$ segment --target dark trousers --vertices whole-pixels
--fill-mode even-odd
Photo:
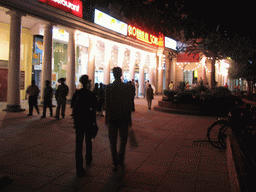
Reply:
[[[151,109],[152,101],[152,99],[147,98],[148,108]]]
[[[52,115],[52,99],[50,98],[51,99],[46,98],[48,99],[44,99],[43,112],[43,116],[46,116],[46,108],[49,107],[51,117]]]
[[[112,159],[114,165],[118,165],[119,162],[123,162],[124,160],[125,155],[126,147],[128,136],[128,127],[129,123],[125,122],[123,123],[113,124],[109,124],[108,129],[110,143],[110,147],[111,151]],[[120,144],[119,153],[117,153],[117,140],[118,134],[119,132],[120,140]]]
[[[56,113],[56,117],[59,117],[60,111],[60,107],[61,109],[61,116],[64,117],[65,116],[66,102],[66,97],[61,97],[57,99],[57,106]]]
[[[37,96],[29,96],[28,100],[29,106],[29,114],[32,115],[33,115],[33,108],[34,106],[36,110],[39,115],[39,111],[37,103]]]
[[[75,125],[76,133],[76,148],[75,152],[76,160],[76,168],[77,170],[81,170],[83,167],[83,152],[82,154],[83,147],[83,143],[85,137],[86,149],[86,153],[85,158],[87,163],[90,163],[92,160],[92,133],[84,128],[85,127],[76,127]]]
[[[135,111],[135,108],[134,97],[131,101],[131,106],[132,104],[131,108],[132,106],[132,111]]]

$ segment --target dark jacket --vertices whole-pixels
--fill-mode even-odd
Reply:
[[[51,86],[46,86],[44,89],[44,99],[45,99],[47,100],[52,99],[53,95],[53,90]]]
[[[67,85],[63,84],[62,84],[60,85],[59,85],[57,89],[55,94],[55,98],[57,99],[61,97],[66,97],[68,95],[69,91],[69,89]]]
[[[131,122],[132,103],[131,102],[134,96],[133,87],[132,85],[127,84],[120,81],[114,81],[113,83],[108,85],[106,88],[106,94],[105,98],[106,108],[106,114],[105,118],[107,124],[111,123],[112,124],[126,122]]]
[[[98,104],[97,103],[97,99],[95,95],[89,90],[85,88],[83,88],[81,89],[76,91],[74,94],[72,98],[71,105],[73,109],[73,116],[75,125],[81,125],[86,127],[86,125],[95,123],[96,121],[96,109]]]

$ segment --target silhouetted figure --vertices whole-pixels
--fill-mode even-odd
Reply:
[[[35,85],[35,80],[32,80],[31,83],[30,87],[29,85],[26,91],[26,98],[28,94],[29,95],[28,99],[29,107],[29,114],[26,116],[32,116],[33,114],[33,108],[34,106],[36,110],[39,115],[39,111],[37,103],[37,98],[39,94],[40,91],[37,85]]]
[[[144,99],[146,96],[146,91],[148,87],[149,81],[148,79],[146,82],[145,80],[144,87]]]
[[[133,97],[131,98],[132,110],[134,113],[135,109],[135,102],[134,104],[135,94],[136,94],[135,91],[135,87],[130,80],[129,82],[128,80],[128,84],[131,85],[132,89]]]
[[[129,84],[123,83],[121,82],[122,70],[120,67],[114,67],[113,72],[115,80],[112,84],[109,84],[106,88],[106,124],[108,125],[108,129],[110,144],[112,158],[113,164],[113,171],[118,171],[118,165],[123,165],[128,135],[128,128],[131,123],[131,115],[132,109],[131,102],[134,97],[134,92],[133,87]],[[120,146],[119,153],[117,153],[117,140],[118,132],[120,137]]]
[[[136,98],[140,98],[138,97],[139,91],[139,84],[137,79],[135,82],[136,96]]]
[[[66,97],[67,96],[69,92],[69,88],[68,87],[65,83],[65,79],[64,78],[60,78],[59,81],[61,83],[58,87],[56,91],[55,96],[57,103],[56,114],[55,118],[59,119],[60,109],[61,108],[62,108],[61,113],[63,119],[65,117],[66,101],[67,100]]]
[[[103,107],[105,95],[105,91],[103,89],[103,85],[104,84],[100,83],[100,87],[97,91],[98,107],[97,111],[98,115],[102,117],[104,116],[103,113]]]
[[[93,159],[92,156],[92,130],[93,126],[96,122],[96,115],[97,101],[96,97],[91,91],[87,89],[88,80],[88,76],[83,74],[80,78],[80,82],[83,86],[83,88],[75,92],[72,98],[73,115],[74,123],[74,127],[76,131],[76,149],[75,153],[76,159],[76,168],[77,176],[84,176],[85,174],[85,170],[83,167],[83,153],[82,155],[83,143],[84,138],[85,136],[86,148],[86,155],[85,157],[87,166],[88,165],[90,165]]]
[[[51,82],[48,80],[46,80],[45,85],[46,85],[44,89],[44,95],[43,99],[44,97],[43,103],[44,101],[43,106],[43,113],[41,117],[42,118],[46,118],[46,108],[49,107],[50,113],[51,118],[53,114],[52,111],[52,104],[53,90],[51,86]]]
[[[146,92],[146,97],[148,104],[148,109],[151,110],[151,106],[153,97],[154,93],[153,95],[153,90],[151,86],[151,83],[150,85],[149,83],[148,88]]]
[[[92,91],[96,96],[97,98],[98,88],[98,83],[95,83],[95,85],[93,91]]]

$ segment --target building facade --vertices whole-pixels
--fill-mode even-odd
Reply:
[[[0,97],[0,101],[7,101],[7,111],[20,111],[20,101],[25,98],[25,90],[31,83],[34,78],[41,91],[40,95],[42,98],[44,84],[45,80],[51,80],[53,88],[56,88],[58,79],[64,77],[70,89],[68,97],[70,100],[76,88],[79,88],[79,77],[83,74],[88,74],[93,88],[95,83],[110,84],[113,80],[112,68],[119,65],[123,70],[123,80],[124,82],[134,79],[139,81],[139,94],[143,94],[144,88],[144,83],[147,79],[153,85],[157,94],[162,94],[163,90],[168,88],[170,81],[176,82],[180,81],[179,63],[175,54],[169,54],[175,52],[176,46],[176,42],[161,35],[152,33],[141,28],[136,27],[131,23],[126,24],[104,13],[99,10],[95,10],[94,23],[88,21],[83,19],[82,4],[80,0],[65,0],[61,1],[57,0],[11,0],[0,2],[0,34],[1,38],[0,45],[0,82],[1,86]]]

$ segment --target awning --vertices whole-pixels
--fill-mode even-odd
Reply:
[[[191,54],[185,53],[181,53],[177,55],[177,62],[199,62],[199,54]]]

